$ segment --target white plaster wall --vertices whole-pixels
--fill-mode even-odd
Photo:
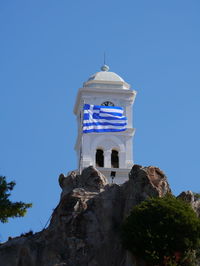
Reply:
[[[91,165],[95,166],[95,162],[96,150],[100,148],[104,151],[104,167],[110,168],[111,166],[111,153],[113,149],[118,151],[119,153],[119,168],[128,168],[132,167],[133,163],[132,156],[132,137],[126,137],[128,136],[109,134],[93,133],[89,133],[87,134],[83,134],[82,141],[83,163],[83,167],[87,167],[87,166]]]

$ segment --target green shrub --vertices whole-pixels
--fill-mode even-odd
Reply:
[[[133,208],[129,216],[125,220],[122,226],[121,236],[123,245],[127,249],[133,254],[144,259],[151,265],[193,265],[191,260],[189,254],[194,254],[194,250],[199,249],[200,243],[200,220],[189,204],[180,199],[177,199],[172,196],[167,196],[163,198],[152,198]]]

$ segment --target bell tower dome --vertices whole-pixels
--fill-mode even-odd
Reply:
[[[87,81],[83,83],[83,87],[79,89],[74,108],[74,112],[77,118],[78,130],[78,134],[75,149],[77,153],[78,163],[80,172],[84,168],[92,165],[105,175],[110,183],[113,182],[119,184],[125,182],[128,178],[128,174],[133,165],[133,154],[132,156],[134,130],[133,125],[133,120],[132,116],[133,110],[133,105],[137,91],[130,89],[130,85],[123,80],[120,76],[113,72],[110,72],[108,65],[103,65],[100,71],[92,75]],[[127,126],[126,130],[118,132],[99,132],[83,133],[82,127],[83,121],[83,107],[85,104],[103,106],[122,107],[124,111],[123,115],[127,117]]]

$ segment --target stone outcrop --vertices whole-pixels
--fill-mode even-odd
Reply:
[[[190,203],[195,212],[197,213],[198,217],[200,217],[200,194],[196,193],[194,193],[191,191],[187,191],[183,192],[177,197],[180,198],[189,203]]]
[[[149,197],[156,196],[163,196],[167,193],[171,193],[167,180],[163,172],[159,168],[153,167],[143,167],[138,165],[134,165],[129,175],[129,180],[120,186],[116,184],[108,184],[106,179],[99,171],[92,167],[87,168],[83,170],[82,175],[78,175],[73,171],[66,178],[62,173],[59,178],[59,183],[62,189],[61,198],[59,203],[52,215],[48,228],[36,234],[13,238],[0,246],[0,266],[112,266],[132,266],[136,265],[134,260],[121,245],[119,233],[120,226],[124,218],[130,211],[132,207]]]

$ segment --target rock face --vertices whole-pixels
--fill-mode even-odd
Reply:
[[[194,193],[191,191],[187,191],[183,192],[177,197],[180,198],[191,204],[192,207],[197,214],[199,218],[200,216],[200,194]]]
[[[103,266],[132,266],[136,265],[135,261],[123,248],[120,241],[119,232],[120,225],[133,206],[151,196],[163,196],[167,193],[171,193],[168,183],[164,174],[159,168],[153,167],[143,167],[138,165],[134,165],[129,175],[129,181],[120,186],[116,184],[108,184],[105,177],[99,171],[92,167],[86,168],[80,176],[73,172],[67,177],[61,174],[59,178],[59,183],[62,189],[60,202],[54,211],[48,228],[36,234],[19,237],[10,240],[0,246],[0,266]],[[141,261],[138,265],[143,265]]]

